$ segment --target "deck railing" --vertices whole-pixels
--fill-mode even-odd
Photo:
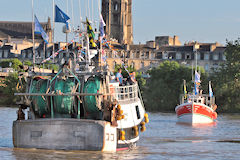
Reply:
[[[129,101],[135,101],[138,97],[138,84],[136,83],[132,85],[120,86],[111,86],[110,89],[111,94],[113,97],[115,99],[120,102]]]
[[[215,96],[211,97],[207,94],[197,95],[191,94],[187,94],[187,97],[186,97],[183,95],[181,95],[180,103],[183,104],[181,103],[185,103],[189,101],[193,101],[197,103],[202,103],[208,106],[211,106],[215,104],[215,97],[213,97]]]

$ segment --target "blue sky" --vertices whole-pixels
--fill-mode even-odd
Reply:
[[[142,43],[149,40],[154,40],[154,36],[169,35],[171,36],[178,35],[182,43],[194,40],[202,42],[218,42],[225,44],[226,40],[236,40],[240,35],[240,1],[238,0],[195,0],[133,0],[133,18],[134,42],[137,43],[141,42]],[[0,13],[0,21],[31,21],[31,0],[1,0]],[[52,17],[52,0],[34,0],[34,11],[40,21],[46,21],[48,16]],[[79,0],[68,0],[68,13],[70,16],[73,24],[72,25],[76,27],[79,22],[79,9],[78,4]],[[97,21],[98,17],[97,15],[98,9],[98,0],[89,0],[89,7],[93,6],[94,10],[90,10],[90,13],[96,15],[93,21]],[[55,37],[56,40],[61,41],[65,36],[63,35],[61,30],[62,24],[56,24]],[[57,5],[67,13],[67,0],[55,0]],[[80,0],[82,8],[81,11],[82,16],[85,17],[86,9],[88,6],[87,0]],[[72,18],[72,7],[74,16]],[[73,7],[71,6],[73,1]]]

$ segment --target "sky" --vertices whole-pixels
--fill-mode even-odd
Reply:
[[[154,40],[156,36],[172,36],[177,35],[182,44],[189,41],[210,42],[210,43],[219,42],[224,45],[227,38],[229,41],[238,39],[240,36],[240,0],[164,0],[133,0],[133,29],[134,43],[144,43],[150,40]],[[86,15],[91,15],[89,19],[93,21],[95,26],[99,26],[97,22],[99,18],[98,13],[99,12],[98,7],[99,0],[55,0],[57,5],[71,17],[71,25],[77,28],[80,20],[80,14],[85,19]],[[32,21],[32,0],[1,0],[0,11],[0,21]],[[48,16],[52,18],[52,0],[34,0],[34,12],[40,21],[47,21]],[[65,36],[62,32],[62,28],[63,24],[57,23],[55,31],[55,41],[65,41]]]

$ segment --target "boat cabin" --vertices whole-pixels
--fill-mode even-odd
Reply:
[[[183,95],[181,95],[180,103],[182,104],[185,103],[191,103],[191,102],[204,104],[208,106],[213,106],[215,103],[215,99],[214,95],[213,97],[211,97],[207,94],[196,95],[194,94],[188,94],[187,96]]]

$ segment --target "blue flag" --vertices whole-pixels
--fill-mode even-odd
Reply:
[[[196,70],[195,72],[195,83],[201,83],[200,79],[200,75]]]
[[[101,40],[105,35],[104,30],[104,26],[106,26],[106,25],[103,19],[102,15],[100,15],[100,26],[99,27]]]
[[[68,22],[66,22],[70,19],[68,15],[66,15],[56,4],[55,7],[55,22],[65,23],[67,27],[68,30]]]
[[[194,87],[195,85],[195,95],[198,95],[199,93],[199,85],[198,85],[195,83]]]
[[[35,19],[34,20],[35,24],[34,31],[36,34],[41,34],[42,37],[44,41],[48,44],[49,37],[48,36],[42,27],[37,18],[35,14]]]

